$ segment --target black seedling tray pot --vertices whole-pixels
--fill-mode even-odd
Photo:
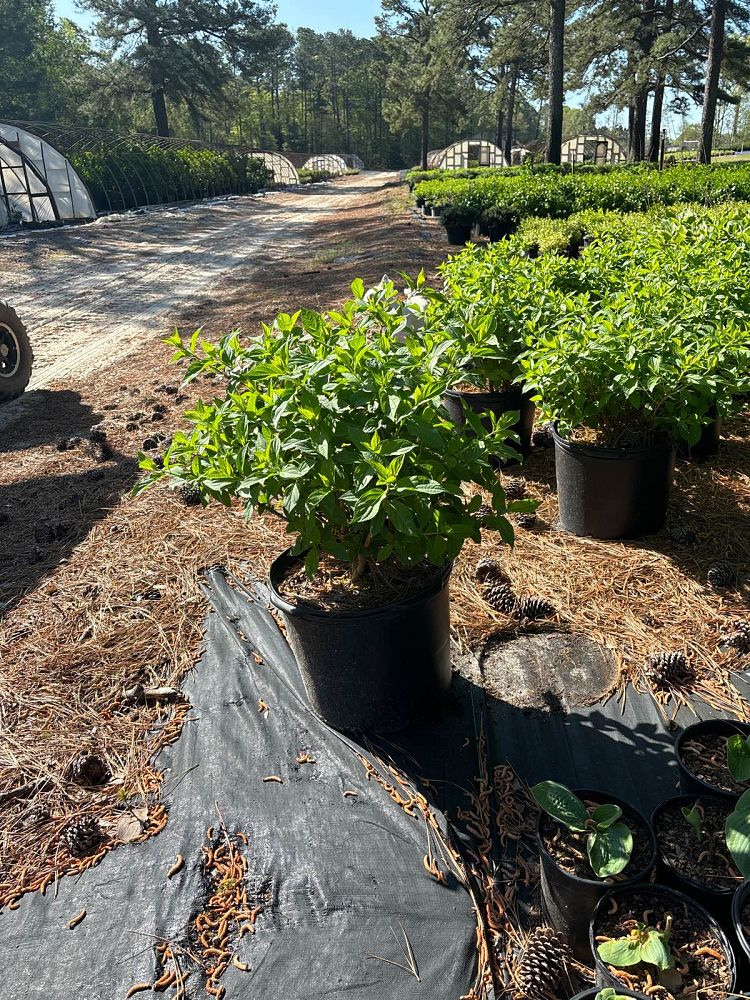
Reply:
[[[600,900],[592,917],[589,931],[591,952],[594,957],[596,981],[599,989],[612,987],[621,992],[621,982],[609,972],[608,968],[601,960],[596,951],[596,936],[598,932],[598,922],[600,915],[606,911],[610,905],[612,898],[616,899],[634,892],[649,893],[663,897],[673,906],[686,904],[699,915],[711,928],[726,954],[730,971],[731,980],[727,992],[727,998],[736,991],[737,979],[737,964],[734,949],[728,937],[716,919],[701,905],[685,894],[669,887],[654,883],[616,887]]]
[[[552,927],[559,932],[571,948],[575,957],[585,964],[590,964],[592,959],[589,937],[589,925],[594,911],[601,898],[615,886],[630,886],[648,880],[655,868],[657,861],[657,845],[653,830],[647,818],[631,805],[611,795],[599,791],[575,789],[574,793],[582,800],[590,799],[620,806],[623,811],[623,819],[627,824],[628,814],[636,815],[650,835],[652,844],[651,856],[648,866],[630,877],[615,883],[594,878],[586,879],[573,875],[560,868],[555,860],[545,847],[542,836],[542,825],[546,819],[546,814],[541,813],[537,822],[536,833],[540,856],[540,871],[543,908]]]
[[[740,733],[747,738],[750,734],[750,724],[726,720],[715,719],[699,722],[687,727],[678,735],[675,745],[675,750],[679,771],[681,788],[684,794],[703,795],[712,795],[735,803],[738,799],[740,794],[724,791],[712,785],[695,775],[687,766],[683,758],[683,753],[682,749],[685,742],[704,734],[717,733],[727,738],[736,733]]]
[[[703,793],[698,796],[692,794],[673,797],[660,804],[653,812],[651,822],[654,832],[657,836],[658,858],[657,878],[660,884],[674,888],[697,902],[716,918],[728,933],[731,929],[731,907],[732,899],[737,887],[737,883],[726,889],[710,889],[684,876],[667,861],[658,842],[657,827],[657,820],[662,811],[671,806],[692,806],[698,797],[702,802],[713,798],[722,805],[728,804],[725,799]]]

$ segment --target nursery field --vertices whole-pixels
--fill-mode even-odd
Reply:
[[[135,995],[164,988],[170,996],[385,996],[570,998],[595,984],[587,906],[630,876],[653,872],[649,816],[678,790],[674,738],[696,719],[734,719],[732,728],[687,743],[683,759],[702,779],[657,822],[661,875],[709,846],[720,897],[708,906],[726,928],[729,899],[750,868],[745,842],[720,843],[726,815],[745,838],[750,818],[735,802],[748,785],[750,593],[750,209],[739,173],[731,197],[722,179],[673,185],[659,205],[638,175],[623,207],[611,202],[608,173],[592,175],[610,202],[571,201],[574,212],[534,210],[511,239],[450,249],[439,221],[424,219],[393,175],[364,175],[275,202],[228,203],[170,223],[167,213],[0,245],[0,259],[13,274],[40,362],[31,391],[0,416],[0,519],[7,540],[0,558],[0,811],[3,820],[0,902],[8,927],[8,973],[18,997]],[[598,974],[650,998],[724,997],[735,988],[730,944],[710,917],[641,890],[597,911]],[[285,607],[295,586],[316,615],[363,607],[367,615],[404,587],[404,567],[421,568],[405,603],[453,562],[443,625],[434,606],[415,632],[364,625],[344,643],[346,706],[317,691],[327,726],[311,713],[287,639],[297,626]],[[351,740],[336,733],[339,711],[371,710],[350,659],[379,663],[396,632],[415,660],[430,646],[433,627],[452,657],[412,690],[400,670],[377,710],[408,728]],[[566,495],[563,461],[598,451],[651,462],[644,486],[631,466],[596,498]],[[300,571],[266,582],[276,558],[296,537],[314,585]],[[641,945],[658,961],[620,963],[617,942],[643,919]],[[540,853],[546,864],[545,906],[558,889],[556,918],[569,944],[541,926]],[[44,938],[55,962],[35,966],[30,947]],[[452,689],[422,714],[437,676]],[[712,813],[709,785],[725,795]],[[742,736],[728,760],[726,736]],[[550,205],[572,195],[558,185]],[[145,471],[153,484],[133,494]]]

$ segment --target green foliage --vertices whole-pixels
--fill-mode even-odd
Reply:
[[[725,824],[726,843],[734,862],[745,880],[750,878],[750,790],[741,796],[736,804],[735,809],[728,817]]]
[[[626,937],[602,942],[596,947],[599,958],[608,965],[618,968],[628,968],[643,963],[654,966],[660,973],[674,970],[676,962],[670,945],[671,931],[671,917],[667,917],[665,929],[661,931],[639,921]]]
[[[685,806],[681,807],[681,812],[684,818],[694,831],[697,841],[702,842],[704,836],[703,825],[703,820],[702,813],[695,804],[691,807]]]
[[[272,184],[272,177],[262,161],[229,152],[185,146],[162,146],[135,143],[113,146],[103,144],[95,148],[71,153],[69,157],[72,164],[89,188],[98,211],[122,210],[142,206],[197,199],[233,193],[238,194],[253,193]]]
[[[320,169],[312,169],[300,168],[298,172],[300,183],[306,185],[331,180],[335,175],[326,170]]]
[[[588,807],[572,792],[564,786],[552,781],[544,781],[534,786],[531,791],[536,801],[545,812],[573,832],[587,832],[587,853],[592,869],[598,877],[603,879],[621,872],[628,864],[632,853],[633,843],[632,834],[626,825],[619,821],[622,815],[620,807],[613,804],[604,804],[597,807]]]
[[[598,992],[593,1000],[629,1000],[618,993],[615,989],[608,987]]]
[[[524,220],[518,230],[518,241],[527,251],[535,249],[540,255],[553,254],[562,254],[570,250],[579,248],[583,238],[583,226],[572,216],[571,219],[561,220],[542,218],[529,218]]]
[[[174,334],[175,360],[188,363],[187,380],[209,373],[222,376],[225,395],[198,406],[187,415],[194,428],[190,434],[177,433],[160,470],[144,455],[140,464],[150,474],[140,488],[163,478],[197,484],[205,502],[214,499],[226,504],[238,496],[248,513],[270,511],[285,520],[297,553],[306,553],[306,569],[313,575],[322,552],[358,567],[390,559],[409,567],[426,560],[440,567],[456,557],[467,539],[479,540],[481,495],[469,496],[464,487],[475,482],[490,492],[495,513],[489,522],[509,544],[514,536],[505,513],[517,507],[507,503],[488,456],[509,456],[510,417],[497,421],[492,432],[483,432],[478,416],[467,416],[472,436],[459,435],[442,407],[442,397],[470,358],[462,348],[423,329],[414,333],[420,305],[405,306],[391,281],[367,292],[359,279],[352,285],[353,296],[340,311],[322,314],[306,310],[280,317],[246,345],[235,332],[216,345],[203,341],[197,332],[188,342]],[[432,296],[420,277],[415,289],[423,303]]]
[[[750,736],[746,739],[741,733],[735,733],[727,741],[727,766],[734,780],[740,783],[750,781]]]

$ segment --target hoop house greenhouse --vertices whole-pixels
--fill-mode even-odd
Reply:
[[[452,144],[440,150],[431,151],[428,155],[428,166],[433,169],[465,169],[472,166],[491,167],[503,167],[508,165],[501,148],[490,142],[482,140],[463,140]]]
[[[300,183],[296,167],[288,157],[282,154],[274,152],[254,152],[249,154],[251,158],[261,161],[272,175],[274,183],[278,185],[296,185]]]
[[[563,143],[561,150],[561,162],[569,164],[589,164],[603,165],[623,162],[627,158],[625,152],[616,140],[605,134],[595,134],[587,135],[581,134],[570,138]]]
[[[13,124],[0,123],[0,227],[15,221],[35,224],[92,220],[97,215],[89,190],[68,159],[42,138]]]
[[[340,175],[345,173],[348,168],[346,161],[343,156],[336,154],[320,154],[309,157],[304,164],[304,169],[310,171],[324,171],[333,175]]]

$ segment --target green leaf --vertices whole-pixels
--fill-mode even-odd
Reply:
[[[616,823],[609,827],[591,834],[587,839],[587,852],[592,869],[599,878],[606,878],[617,874],[623,870],[629,863],[633,847],[633,840],[631,832],[624,823]]]
[[[626,938],[602,942],[597,947],[597,952],[600,958],[605,964],[620,968],[625,968],[639,964],[641,960],[641,947],[638,941]]]
[[[748,807],[749,800],[743,803],[746,796],[750,796],[750,792],[746,792],[739,801],[735,809],[727,818],[725,825],[725,833],[727,846],[732,856],[734,862],[744,879],[750,879],[750,811]]]
[[[685,819],[693,829],[699,842],[703,840],[703,835],[702,816],[696,805],[691,807],[685,806],[681,807],[682,814]]]
[[[664,934],[654,929],[650,929],[648,933],[647,939],[641,946],[641,957],[642,961],[656,966],[661,970],[668,970],[674,967],[675,961],[670,948],[665,940]]]
[[[595,809],[591,815],[591,817],[598,827],[604,829],[610,826],[618,820],[622,815],[622,810],[619,806],[612,804],[603,804]]]
[[[727,765],[734,780],[738,782],[745,782],[750,780],[750,741],[745,739],[741,734],[737,733],[728,738],[727,745]]]
[[[577,796],[566,787],[553,781],[544,781],[531,788],[531,793],[541,808],[555,819],[571,830],[576,831],[584,831],[589,817],[586,807]]]

